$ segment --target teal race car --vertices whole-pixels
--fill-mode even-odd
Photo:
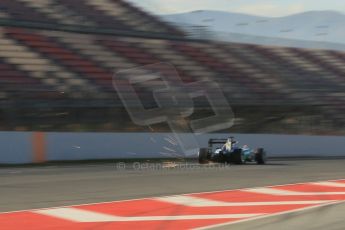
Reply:
[[[208,143],[208,148],[200,148],[199,150],[198,159],[200,164],[204,164],[212,162],[220,163],[235,164],[244,164],[248,162],[255,162],[258,164],[266,164],[267,157],[264,149],[262,148],[252,149],[245,145],[241,147],[237,146],[238,142],[232,137],[225,139],[210,139]]]

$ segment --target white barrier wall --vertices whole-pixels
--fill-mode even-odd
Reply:
[[[24,132],[0,132],[0,164],[27,163],[38,163],[48,161],[73,160],[102,159],[131,158],[157,158],[183,156],[182,151],[179,147],[173,134],[167,133],[40,133],[41,135],[34,135],[38,133]],[[345,136],[319,136],[285,135],[249,134],[233,134],[241,144],[239,145],[247,144],[251,147],[265,147],[270,157],[302,157],[313,156],[317,157],[328,156],[345,156]],[[206,134],[195,137],[201,147],[206,147],[209,138],[225,138],[229,135],[223,134]],[[182,139],[188,138],[187,134],[181,134]],[[36,136],[40,139],[36,138],[32,136]]]
[[[33,161],[32,150],[32,146],[31,133],[27,132],[0,132],[0,163],[17,164],[28,163]]]

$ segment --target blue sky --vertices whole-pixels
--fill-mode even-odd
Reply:
[[[219,10],[233,12],[245,13],[258,15],[272,17],[278,17],[306,11],[319,10],[334,10],[345,13],[345,0],[128,0],[143,8],[156,14],[167,14],[185,12],[196,10]]]

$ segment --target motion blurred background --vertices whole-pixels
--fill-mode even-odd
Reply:
[[[334,36],[327,21],[308,22],[308,28],[295,30],[293,25],[312,20],[309,12],[304,19],[271,19],[263,17],[246,17],[212,11],[202,11],[160,16],[149,13],[131,2],[120,0],[0,0],[0,130],[4,131],[141,132],[169,132],[169,127],[163,123],[148,127],[135,125],[128,115],[112,84],[112,77],[118,71],[160,62],[172,64],[185,84],[205,79],[217,82],[235,113],[235,124],[229,131],[239,133],[269,133],[339,135],[345,135],[345,55],[342,34],[336,34],[332,41],[324,38]],[[196,98],[195,102],[195,116],[203,117],[211,114],[203,98]],[[147,108],[154,107],[152,92],[138,88],[138,94]],[[314,41],[298,40],[301,32],[322,38]],[[337,13],[331,16],[344,27],[344,14]],[[285,34],[296,32],[296,36],[289,37]],[[252,31],[257,32],[245,33],[243,28]],[[278,39],[274,33],[284,34]]]

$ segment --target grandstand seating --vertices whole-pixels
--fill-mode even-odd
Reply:
[[[28,24],[35,23],[31,25],[65,25],[79,27],[85,27],[109,29],[119,31],[148,32],[151,34],[163,34],[179,36],[183,36],[183,33],[174,27],[162,22],[157,18],[144,12],[140,9],[122,0],[35,0],[0,0],[0,19],[11,19]]]
[[[111,78],[115,71],[138,66],[162,62],[172,63],[176,68],[184,82],[192,82],[202,79],[215,80],[220,84],[225,86],[224,90],[228,95],[232,95],[229,89],[234,90],[234,94],[239,98],[238,103],[253,103],[256,99],[257,103],[305,102],[317,104],[321,102],[327,103],[333,101],[331,95],[327,101],[327,96],[335,92],[342,93],[345,85],[342,54],[332,51],[315,51],[299,49],[266,47],[250,45],[210,43],[187,41],[178,41],[163,39],[127,38],[129,37],[84,34],[6,27],[2,27],[0,34],[0,55],[2,66],[9,66],[14,69],[11,73],[7,70],[1,73],[2,81],[17,73],[21,73],[21,78],[32,81],[39,82],[43,85],[54,88],[57,92],[87,92],[99,96],[112,90]]]
[[[118,71],[161,62],[173,65],[182,80],[186,84],[202,80],[217,82],[228,99],[231,105],[322,105],[327,115],[345,121],[345,54],[341,52],[322,50],[313,50],[203,41],[194,41],[181,37],[175,38],[183,34],[122,0],[0,0],[0,79],[0,105],[5,104],[9,101],[28,103],[49,100],[49,105],[68,105],[71,100],[86,104],[96,100],[99,105],[107,106],[109,101],[121,106],[112,84],[112,77]],[[82,33],[55,29],[54,25],[67,25],[108,28],[116,30],[138,32],[147,32],[161,35],[160,37],[138,36],[129,36],[121,33],[103,34],[94,32]],[[50,29],[6,25],[5,20],[27,21],[52,25]]]

